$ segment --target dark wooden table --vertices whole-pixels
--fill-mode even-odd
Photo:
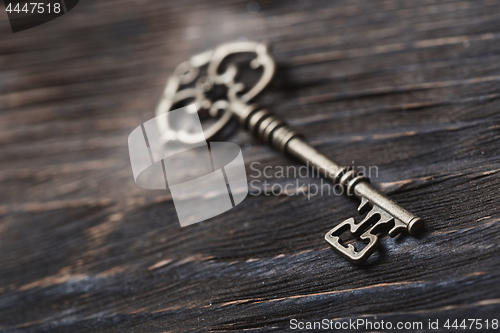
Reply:
[[[365,319],[397,322],[422,321],[424,330],[438,318],[441,332],[446,319],[500,319],[499,175],[500,167],[500,4],[495,1],[260,1],[258,7],[243,1],[85,1],[55,21],[13,35],[5,13],[0,17],[0,327],[5,332],[154,332],[289,330],[291,318],[303,321]],[[166,80],[176,65],[195,53],[238,38],[271,42],[279,68],[276,81],[259,101],[288,120],[317,148],[340,163],[378,166],[378,176],[371,181],[405,207],[426,220],[426,229],[420,237],[382,238],[382,249],[364,266],[351,265],[323,241],[324,233],[356,212],[357,201],[335,196],[248,196],[237,208],[204,222],[181,229],[168,191],[144,190],[134,185],[126,140],[132,129],[152,117]],[[249,164],[288,166],[297,164],[241,132],[228,139],[242,146],[249,179],[254,173]],[[278,184],[291,179],[274,179]]]

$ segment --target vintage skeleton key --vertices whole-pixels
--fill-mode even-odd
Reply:
[[[267,111],[249,102],[265,88],[272,78],[275,71],[275,64],[265,44],[250,42],[238,42],[222,45],[217,48],[195,56],[178,67],[168,81],[163,98],[158,107],[157,114],[168,112],[177,104],[193,98],[199,109],[207,110],[210,115],[214,116],[221,110],[225,111],[214,125],[205,131],[207,141],[221,131],[234,115],[237,118],[241,126],[253,134],[260,140],[285,154],[292,156],[304,163],[310,165],[326,178],[341,186],[347,196],[354,196],[360,199],[361,203],[358,209],[360,213],[370,209],[365,218],[359,224],[352,218],[347,219],[329,231],[325,236],[325,240],[344,256],[356,263],[364,262],[375,250],[379,241],[377,234],[387,229],[391,238],[405,230],[412,235],[418,233],[423,226],[423,220],[403,208],[385,195],[374,188],[367,177],[358,173],[351,167],[343,167],[320,153],[306,142],[298,133],[286,125],[286,123]],[[238,72],[237,63],[227,61],[233,56],[244,53],[254,55],[249,66],[254,69],[261,68],[262,73],[259,81],[252,88],[245,91],[243,83],[235,82]],[[347,230],[367,244],[360,252],[351,244],[343,245],[339,236]],[[226,99],[219,99],[213,103],[207,95],[217,84],[227,88]],[[206,68],[206,75],[200,75],[202,68]],[[223,62],[226,62],[225,71],[221,71]],[[194,87],[179,89],[193,83]]]

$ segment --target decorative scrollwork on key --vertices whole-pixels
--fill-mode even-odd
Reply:
[[[178,65],[173,74],[168,80],[161,100],[156,110],[156,116],[171,111],[176,105],[190,101],[194,102],[198,111],[207,114],[213,119],[217,118],[218,111],[222,111],[220,116],[211,126],[204,129],[205,139],[209,140],[220,132],[231,121],[232,114],[230,110],[230,95],[235,100],[246,105],[266,88],[275,73],[275,63],[270,54],[266,44],[248,41],[223,44],[214,49],[201,53]],[[248,64],[252,70],[262,69],[260,77],[254,85],[248,88],[241,82],[236,82],[237,77],[240,73],[241,64],[233,61],[230,57],[242,54],[249,54],[251,58]],[[167,136],[170,129],[168,124],[158,123],[160,128]],[[213,92],[218,89],[227,90],[226,94],[214,96]],[[197,140],[195,137],[186,137],[187,141]]]

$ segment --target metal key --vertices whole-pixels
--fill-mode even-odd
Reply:
[[[265,44],[252,42],[237,42],[222,45],[217,48],[195,56],[188,61],[179,65],[168,81],[162,100],[157,109],[157,115],[170,111],[176,104],[193,98],[199,109],[208,111],[208,115],[215,116],[221,109],[224,113],[205,133],[207,141],[222,131],[234,115],[237,118],[241,126],[253,134],[261,141],[284,153],[312,166],[319,174],[342,187],[346,196],[354,196],[362,200],[357,210],[362,213],[370,209],[363,220],[357,224],[354,218],[347,219],[329,231],[325,236],[325,240],[344,256],[356,263],[364,262],[375,250],[379,242],[378,234],[387,229],[391,238],[405,230],[414,236],[423,228],[423,220],[403,208],[371,185],[369,179],[351,167],[343,167],[323,155],[303,140],[301,135],[286,125],[286,123],[266,110],[248,103],[255,97],[269,84],[275,72],[275,63]],[[233,55],[250,54],[255,56],[249,63],[252,69],[262,68],[261,78],[252,88],[246,90],[243,83],[235,81],[239,69],[235,62],[229,62],[221,73],[222,63],[227,63]],[[367,244],[362,250],[358,250],[351,244],[344,245],[339,236],[347,231],[359,238]],[[219,99],[214,102],[207,96],[218,84],[227,88],[226,99]],[[206,68],[206,75],[200,75],[202,68]],[[192,84],[196,86],[183,89],[179,88]]]

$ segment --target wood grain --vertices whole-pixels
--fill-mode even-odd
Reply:
[[[259,1],[259,12],[248,13],[246,1],[148,1],[86,0],[58,20],[12,35],[6,15],[0,22],[0,328],[4,332],[164,332],[289,330],[290,318],[313,321],[324,319],[347,320],[422,321],[426,331],[428,320],[500,318],[500,221],[498,188],[500,184],[500,4],[495,1]],[[310,143],[339,163],[378,166],[378,176],[371,181],[405,207],[426,220],[426,231],[417,237],[382,238],[382,247],[365,266],[356,266],[343,259],[324,242],[323,235],[335,225],[356,213],[357,201],[335,196],[250,195],[237,208],[204,222],[181,229],[169,192],[136,187],[129,164],[127,137],[133,128],[152,117],[166,80],[176,65],[195,53],[238,38],[271,41],[279,69],[275,82],[259,101],[301,131]],[[259,167],[296,165],[292,161],[240,132],[227,139],[249,149],[243,149],[249,181],[257,176],[250,163],[261,162]],[[281,184],[295,180],[279,178],[270,181]]]

